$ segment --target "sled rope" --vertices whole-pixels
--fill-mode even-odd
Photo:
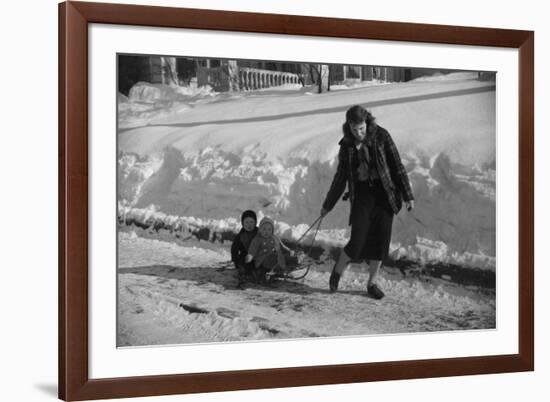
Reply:
[[[318,231],[323,218],[322,216],[319,216],[309,227],[303,235],[297,240],[296,244],[299,245],[301,241],[313,227],[315,224],[319,222],[314,237],[313,235],[313,240],[315,239],[317,232]],[[310,248],[313,244],[313,241],[311,245]]]
[[[296,244],[298,246],[307,233],[317,224],[314,234],[312,237],[308,252],[304,250],[304,254],[308,255],[312,248],[316,237],[321,225],[324,216],[319,216],[299,239]],[[288,274],[283,275],[283,278],[288,279],[295,280],[299,280],[304,278],[308,274],[312,264],[310,263],[307,267],[306,271],[301,275],[296,277],[292,275]]]

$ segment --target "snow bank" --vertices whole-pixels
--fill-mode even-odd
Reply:
[[[451,264],[471,268],[479,268],[494,271],[496,266],[496,258],[491,256],[487,256],[480,251],[479,253],[451,251],[446,243],[418,237],[415,244],[404,246],[398,243],[392,243],[390,247],[390,251],[389,255],[392,259],[397,260],[403,259],[416,262],[422,265],[429,264]]]
[[[117,92],[117,100],[118,104],[125,103],[127,103],[129,101],[128,97],[123,94],[119,92]]]
[[[295,228],[311,224],[318,216],[323,199],[332,179],[334,168],[333,164],[298,160],[270,162],[264,160],[261,154],[237,155],[210,148],[192,158],[184,158],[174,148],[167,148],[162,156],[156,155],[149,160],[139,160],[132,154],[121,158],[119,174],[121,205],[139,209],[152,208],[170,215],[206,218],[198,226],[216,228],[220,225],[206,222],[225,222],[230,216],[236,224],[243,209],[257,210],[261,216],[267,215],[289,226],[279,232],[290,239],[295,238]],[[462,255],[467,252],[483,256],[495,256],[495,236],[494,171],[479,172],[473,168],[468,176],[464,170],[458,177],[454,172],[454,166],[446,154],[440,154],[426,166],[421,159],[404,156],[417,201],[417,208],[411,213],[403,211],[395,218],[393,239],[406,247],[418,244],[417,238],[426,238],[447,245],[442,255]],[[348,202],[340,202],[323,223],[323,228],[346,228],[349,211]],[[426,253],[416,248],[407,248],[407,255],[414,260],[426,260]],[[438,252],[431,252],[430,262],[438,258]],[[453,256],[448,258],[458,262],[461,258],[474,261],[469,258]],[[484,266],[493,265],[482,258]],[[229,226],[230,231],[236,226]]]
[[[120,201],[124,204],[135,204],[138,196],[141,192],[142,187],[154,173],[158,171],[163,162],[163,159],[154,155],[151,157],[140,157],[139,155],[131,153],[119,154],[118,165],[118,192]]]
[[[457,72],[444,74],[444,73],[437,72],[431,75],[426,75],[412,80],[409,82],[444,82],[442,83],[453,81],[460,81],[478,79],[478,72]]]
[[[213,231],[238,231],[240,214],[246,209],[254,209],[261,216],[268,215],[278,222],[277,232],[287,239],[295,239],[318,217],[322,202],[333,178],[343,113],[350,102],[363,103],[391,92],[397,103],[375,107],[374,112],[380,124],[389,129],[398,145],[414,189],[417,208],[411,213],[403,211],[395,217],[392,253],[395,258],[406,258],[424,263],[438,261],[491,269],[495,268],[495,177],[494,90],[480,88],[477,81],[468,82],[462,77],[450,83],[415,83],[416,89],[407,84],[394,84],[351,91],[345,96],[336,92],[308,97],[283,93],[271,96],[245,96],[229,101],[209,103],[169,117],[158,115],[159,125],[119,133],[119,195],[120,214],[141,223],[170,221],[169,226],[186,223],[188,229],[209,228]],[[340,201],[324,221],[320,241],[328,247],[345,245],[348,227],[349,204]],[[458,90],[460,95],[449,95],[449,88]],[[437,88],[445,93],[442,99],[437,97]]]
[[[269,92],[274,91],[272,92],[283,91],[300,91],[305,87],[301,84],[293,84],[287,83],[289,84],[284,84],[282,85],[265,88],[257,89],[252,92]]]
[[[138,82],[130,89],[128,99],[131,102],[143,102],[152,103],[163,102],[184,101],[195,98],[212,97],[217,95],[210,86],[203,86],[199,87],[195,86],[191,86],[187,87],[183,86],[176,86],[160,84],[153,84],[146,82]]]
[[[135,127],[140,125],[147,124],[156,119],[169,116],[187,111],[193,105],[198,103],[211,101],[219,97],[218,93],[212,90],[211,86],[205,86],[197,87],[196,85],[187,87],[158,84],[153,84],[146,82],[138,82],[130,89],[128,98],[118,93],[118,116],[119,128]]]
[[[155,231],[159,239],[164,237],[158,233],[163,231],[169,236],[184,240],[194,235],[199,238],[212,241],[217,241],[231,240],[241,227],[240,221],[236,218],[220,219],[202,219],[190,216],[182,216],[168,215],[159,211],[153,206],[147,209],[133,208],[119,205],[119,223],[126,225],[134,225],[143,229]],[[472,268],[495,270],[496,262],[495,257],[485,255],[481,250],[477,253],[452,251],[446,243],[416,236],[414,243],[406,245],[395,241],[391,243],[389,257],[395,260],[405,260],[422,264],[450,264]],[[295,244],[300,240],[302,245],[309,247],[314,239],[313,246],[324,248],[327,253],[334,248],[341,248],[346,244],[349,238],[349,229],[322,229],[315,235],[315,226],[308,231],[309,225],[303,224],[291,225],[282,221],[275,221],[275,233],[281,238]],[[262,219],[264,215],[260,210],[258,220]]]
[[[351,89],[370,87],[385,85],[389,85],[390,83],[385,81],[375,80],[368,81],[352,80],[347,80],[340,84],[332,85],[330,87],[331,91],[335,91]]]

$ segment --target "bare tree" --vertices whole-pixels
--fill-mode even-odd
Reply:
[[[304,65],[305,69],[308,74],[312,84],[315,84],[317,87],[317,92],[320,93],[330,90],[330,70],[329,66],[325,64],[310,63]],[[303,80],[303,84],[307,82],[307,80]]]
[[[164,77],[168,84],[178,84],[176,66],[176,62],[174,57],[161,57],[161,68],[163,69]]]

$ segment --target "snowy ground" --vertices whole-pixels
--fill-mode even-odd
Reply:
[[[118,148],[119,288],[119,345],[137,345],[316,336],[491,328],[495,326],[494,280],[496,271],[495,206],[495,83],[477,81],[475,73],[464,73],[420,79],[413,82],[336,88],[329,93],[315,94],[311,88],[290,87],[238,93],[215,93],[208,88],[192,89],[140,84],[133,88],[128,98],[119,94]],[[322,257],[303,282],[295,283],[282,282],[268,288],[253,286],[237,291],[234,270],[223,268],[229,259],[227,243],[211,242],[239,230],[241,211],[254,208],[260,217],[267,215],[276,219],[276,233],[286,240],[294,243],[318,215],[324,197],[332,179],[344,112],[352,104],[365,104],[392,135],[399,148],[413,186],[417,208],[411,213],[403,211],[395,218],[390,256],[396,266],[407,265],[407,277],[397,268],[385,268],[380,282],[389,295],[381,301],[370,300],[364,294],[367,277],[359,267],[344,276],[341,293],[327,293],[328,272],[332,266],[331,251],[347,242],[349,205],[341,201],[324,220],[316,241]],[[197,242],[196,237],[211,240]]]
[[[191,241],[186,245],[139,237],[133,231],[121,231],[119,235],[119,277],[118,346],[151,345],[254,340],[265,339],[314,337],[495,328],[495,297],[494,290],[477,286],[464,287],[449,281],[414,275],[403,277],[399,270],[385,268],[382,273],[380,283],[388,295],[379,301],[368,298],[365,293],[367,276],[363,266],[348,270],[342,280],[339,292],[332,294],[328,292],[329,262],[317,264],[304,279],[299,281],[281,281],[265,286],[250,284],[242,290],[237,288],[236,273],[227,262],[230,257],[228,247],[208,242]]]

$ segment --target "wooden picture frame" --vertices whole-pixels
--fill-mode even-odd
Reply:
[[[66,2],[59,5],[59,398],[66,400],[81,400],[285,387],[511,372],[534,370],[534,32],[526,31],[371,21],[145,6],[96,3]],[[88,27],[90,23],[215,30],[427,43],[453,44],[513,48],[519,50],[519,127],[519,277],[519,354],[506,355],[334,365],[201,373],[97,379],[89,379],[88,304],[88,80]]]

